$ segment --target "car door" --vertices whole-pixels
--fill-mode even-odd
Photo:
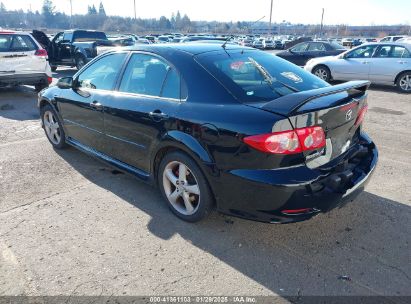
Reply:
[[[407,64],[410,60],[410,53],[404,46],[392,45],[382,45],[376,50],[375,55],[371,58],[370,73],[370,80],[377,83],[388,83],[392,84],[395,80],[396,76],[401,72],[405,70]]]
[[[67,63],[71,63],[72,61],[72,55],[71,57],[72,49],[72,44],[73,32],[64,32],[62,41],[60,41],[58,49],[59,49],[59,57],[62,62]]]
[[[61,43],[63,39],[63,32],[60,32],[55,35],[51,42],[50,50],[48,50],[50,63],[51,62],[53,63],[57,63],[61,62],[60,53],[60,49]]]
[[[114,93],[113,91],[120,69],[123,64],[127,54],[126,52],[108,54],[95,61],[79,74],[75,76],[72,89],[60,90],[61,93],[55,97],[58,103],[58,107],[61,115],[64,122],[66,134],[68,138],[103,153],[107,153],[107,148],[104,144],[104,125],[103,104],[112,98]]]
[[[107,144],[111,149],[110,153],[113,158],[146,172],[150,172],[150,161],[151,151],[162,135],[175,123],[173,119],[181,100],[181,79],[175,68],[164,59],[152,54],[137,52],[130,57],[118,88],[118,94],[105,105],[105,128]]]
[[[332,71],[333,78],[336,80],[368,80],[369,78],[371,59],[378,45],[364,45],[366,46],[361,46],[354,49],[342,56],[337,59],[333,62]]]

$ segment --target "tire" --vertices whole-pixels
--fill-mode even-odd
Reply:
[[[86,64],[86,60],[83,55],[78,55],[77,57],[76,55],[75,62],[77,70],[79,70]]]
[[[328,67],[323,65],[318,65],[313,68],[312,73],[313,74],[323,80],[327,82],[330,82],[331,80],[331,73]]]
[[[206,179],[203,173],[195,161],[182,152],[176,151],[168,154],[161,160],[157,174],[157,180],[163,196],[172,212],[181,219],[188,222],[196,222],[201,220],[209,214],[214,204],[214,198]],[[181,173],[187,172],[184,178],[180,178]],[[181,167],[183,165],[185,169]]]
[[[396,83],[396,85],[399,91],[403,93],[411,93],[411,72],[404,72],[398,76]]]
[[[55,72],[57,70],[58,66],[55,66],[51,65],[50,67],[52,72]]]
[[[45,106],[40,109],[42,124],[47,138],[54,148],[59,149],[64,149],[67,145],[65,139],[65,135],[64,130],[58,116],[54,110],[49,104]],[[52,119],[51,116],[49,116],[52,115]]]

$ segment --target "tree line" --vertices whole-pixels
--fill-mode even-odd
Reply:
[[[148,19],[114,16],[107,14],[102,1],[97,7],[93,5],[89,6],[86,15],[76,14],[71,16],[57,10],[52,0],[43,0],[41,11],[23,10],[8,10],[4,3],[0,1],[0,27],[11,29],[46,29],[51,32],[64,29],[75,28],[101,30],[110,33],[114,32],[145,34],[153,33],[174,32],[193,33],[200,32],[234,34],[266,33],[270,30],[267,22],[251,22],[241,21],[237,22],[197,21],[192,21],[186,14],[182,14],[178,11],[169,17],[152,18]],[[271,34],[317,35],[328,36],[360,36],[379,37],[392,34],[411,34],[411,27],[407,25],[385,26],[378,25],[364,26],[334,25],[325,26],[321,34],[319,25],[290,24],[284,22],[280,24],[272,24]]]

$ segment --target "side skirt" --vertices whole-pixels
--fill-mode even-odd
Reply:
[[[151,183],[152,179],[150,174],[142,170],[136,168],[118,160],[117,160],[90,147],[82,144],[76,140],[70,138],[66,138],[66,142],[70,145],[89,155],[90,155],[99,159],[110,165],[135,176],[143,181]]]

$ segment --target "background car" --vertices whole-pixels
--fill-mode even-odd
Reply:
[[[407,36],[400,35],[396,35],[398,36],[387,36],[379,40],[381,41],[378,42],[394,42],[406,37]]]
[[[376,146],[362,131],[362,123],[367,107],[366,101],[368,82],[354,82],[336,86],[332,86],[289,62],[262,51],[227,44],[225,48],[215,44],[186,43],[167,47],[153,45],[139,46],[132,49],[113,51],[100,56],[86,66],[73,77],[61,78],[56,87],[52,87],[39,95],[40,114],[47,138],[55,148],[63,148],[67,143],[159,187],[170,209],[181,219],[193,222],[204,218],[215,205],[220,212],[249,219],[275,223],[295,222],[308,219],[321,212],[326,212],[352,199],[361,192],[375,168],[378,158]]]
[[[48,86],[52,81],[51,69],[49,64],[47,51],[33,38],[31,34],[24,32],[4,31],[0,31],[0,86],[31,85],[35,86],[36,91],[39,91]]]
[[[308,60],[318,57],[330,56],[337,55],[347,50],[342,46],[336,43],[322,42],[317,42],[311,41],[307,42],[300,43],[282,52],[277,53],[276,55],[293,63],[300,66],[304,66]]]
[[[306,64],[305,69],[326,81],[335,80],[340,80],[344,81],[358,79],[370,80],[374,83],[386,85],[396,85],[400,91],[410,93],[411,91],[411,44],[395,42],[397,43],[377,43],[362,45],[338,56],[313,59]]]

